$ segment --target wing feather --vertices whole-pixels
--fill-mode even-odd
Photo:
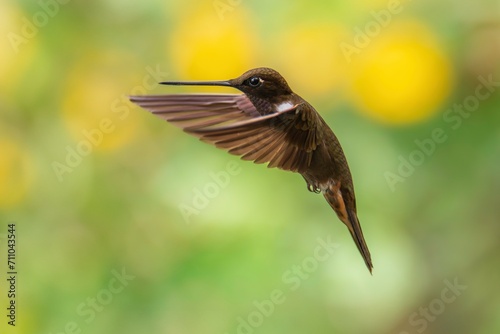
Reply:
[[[314,151],[321,141],[317,128],[318,124],[317,115],[312,108],[302,108],[299,104],[287,110],[265,115],[261,115],[245,94],[173,94],[170,95],[131,96],[130,100],[159,117],[208,143],[225,150],[232,154],[241,156],[243,160],[250,160],[256,163],[268,163],[268,167],[275,167],[286,170],[301,172],[305,171],[310,164]]]

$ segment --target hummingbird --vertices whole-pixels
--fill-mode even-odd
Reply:
[[[316,193],[321,193],[342,222],[346,225],[371,274],[373,267],[370,254],[357,215],[355,194],[351,173],[342,148],[335,134],[312,105],[293,92],[284,78],[276,71],[270,68],[262,67],[252,69],[233,79],[221,81],[167,81],[159,83],[165,85],[224,86],[237,89],[244,94],[177,94],[130,96],[130,100],[155,115],[169,122],[201,140],[247,160],[260,164],[267,163],[269,168],[276,167],[283,170],[300,173],[305,180],[309,191]]]

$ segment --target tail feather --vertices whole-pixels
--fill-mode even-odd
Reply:
[[[350,226],[346,224],[357,247],[360,252],[369,271],[372,273],[373,266],[370,253],[367,245],[365,241],[359,221],[355,212],[348,210],[348,215]]]
[[[324,191],[323,195],[327,201],[334,210],[339,218],[347,227],[357,247],[363,258],[368,270],[372,273],[373,266],[370,253],[362,232],[361,226],[357,217],[354,201],[353,197],[343,196],[342,192],[340,188],[340,183],[333,183]]]

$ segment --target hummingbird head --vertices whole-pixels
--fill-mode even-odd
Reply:
[[[253,69],[246,72],[239,77],[228,81],[231,86],[240,90],[249,96],[257,98],[268,99],[272,100],[273,98],[285,95],[292,94],[292,91],[283,77],[276,71],[269,68],[262,67]]]

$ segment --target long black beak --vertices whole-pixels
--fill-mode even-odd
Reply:
[[[232,86],[230,82],[228,81],[183,81],[179,82],[171,81],[167,81],[163,82],[160,82],[160,84],[165,85],[186,85],[207,86],[227,86],[231,87]]]

